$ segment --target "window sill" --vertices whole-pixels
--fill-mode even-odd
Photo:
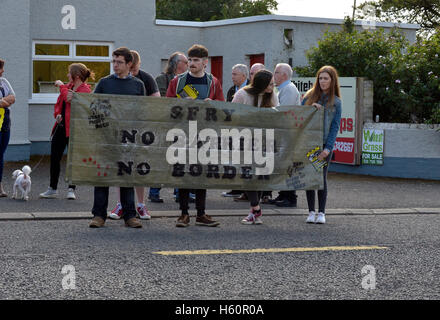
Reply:
[[[39,105],[52,104],[52,105],[56,103],[58,96],[58,94],[54,95],[37,96],[33,95],[31,99],[28,100],[28,103],[31,104]]]

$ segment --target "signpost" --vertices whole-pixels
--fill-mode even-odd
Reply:
[[[360,152],[362,124],[362,118],[360,110],[360,102],[362,101],[363,87],[363,78],[349,77],[339,77],[342,105],[342,111],[340,127],[333,151],[334,153],[334,158],[332,162],[353,165],[360,165]],[[316,78],[292,78],[292,82],[296,85],[301,95],[305,94],[308,90],[312,88]]]

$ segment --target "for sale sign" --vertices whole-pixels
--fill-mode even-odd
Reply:
[[[375,165],[383,165],[384,138],[384,130],[364,129],[363,131],[362,154],[362,164]]]

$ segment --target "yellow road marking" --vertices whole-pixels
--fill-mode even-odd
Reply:
[[[315,247],[281,248],[268,248],[252,249],[230,250],[200,250],[188,251],[190,250],[182,251],[161,251],[153,252],[154,254],[167,255],[198,255],[221,254],[230,254],[253,253],[271,253],[294,252],[301,252],[324,251],[339,251],[362,250],[379,250],[388,249],[388,247],[372,246],[329,246],[325,247]]]

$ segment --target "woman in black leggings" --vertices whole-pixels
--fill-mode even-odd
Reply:
[[[315,211],[315,190],[307,190],[306,193],[309,211],[309,215],[306,221],[308,223],[324,224],[326,222],[325,217],[325,210],[327,195],[327,171],[332,156],[332,152],[340,124],[342,106],[338,76],[336,69],[331,66],[324,66],[318,71],[315,83],[312,89],[307,92],[301,104],[313,106],[318,109],[324,108],[323,151],[319,154],[318,159],[327,161],[327,165],[323,168],[324,190],[318,190],[318,215]]]
[[[238,103],[250,105],[260,108],[269,108],[277,106],[279,104],[277,94],[273,91],[274,87],[274,82],[273,75],[270,71],[262,69],[256,73],[250,85],[246,86],[235,93],[232,103]],[[262,191],[245,191],[250,202],[251,210],[248,216],[244,218],[241,222],[243,224],[249,225],[262,223],[261,217],[262,213],[260,205],[260,200],[262,195]]]
[[[42,198],[50,199],[58,196],[57,188],[60,172],[60,163],[66,147],[68,146],[70,133],[70,118],[71,102],[74,92],[91,93],[90,86],[85,82],[90,78],[94,79],[94,75],[83,63],[74,63],[69,66],[68,77],[69,83],[65,85],[62,81],[57,80],[54,85],[60,88],[60,94],[55,105],[54,117],[56,121],[52,130],[50,168],[50,185],[47,191],[38,195]],[[77,199],[74,192],[75,186],[69,184],[67,195],[67,199],[73,200]]]

